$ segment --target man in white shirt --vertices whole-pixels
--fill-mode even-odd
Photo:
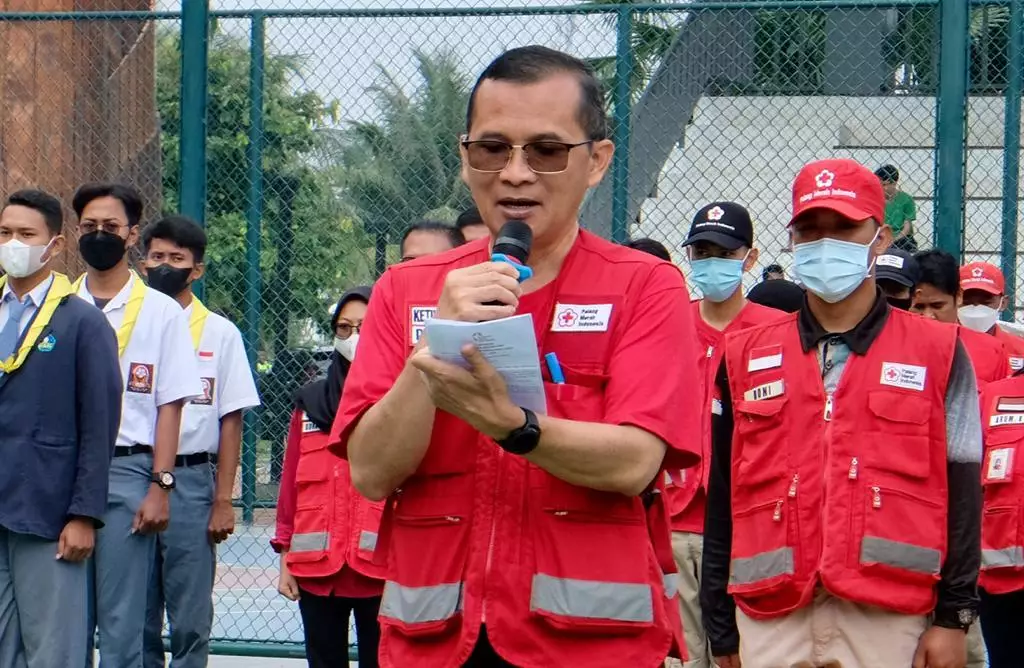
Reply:
[[[210,311],[192,294],[191,285],[203,275],[206,234],[198,224],[184,216],[168,216],[149,226],[143,234],[146,274],[150,286],[174,298],[185,309],[200,371],[204,395],[191,400],[183,410],[181,436],[175,465],[177,488],[171,498],[171,520],[167,530],[160,535],[150,589],[145,638],[145,668],[163,668],[165,664],[161,632],[165,604],[170,628],[172,668],[206,668],[213,615],[212,593],[215,573],[215,546],[234,531],[235,515],[232,503],[232,490],[240,455],[243,411],[260,403],[239,329],[228,320]]]
[[[124,383],[122,417],[110,473],[110,490],[103,528],[98,531],[94,559],[94,623],[99,628],[101,668],[138,668],[143,663],[143,636],[149,578],[156,547],[156,534],[166,528],[169,516],[169,497],[175,486],[174,464],[177,452],[183,402],[203,394],[186,315],[176,301],[146,286],[129,268],[125,250],[137,242],[143,205],[139,193],[129,186],[118,184],[86,184],[75,193],[73,207],[78,218],[79,250],[89,268],[75,286],[78,296],[100,308],[117,335],[120,364]]]

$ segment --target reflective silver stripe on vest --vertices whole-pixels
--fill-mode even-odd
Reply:
[[[380,615],[409,624],[426,623],[447,620],[462,610],[462,584],[458,583],[421,587],[406,587],[392,581],[387,581],[384,588],[380,611]]]
[[[1024,546],[1013,546],[1008,548],[998,549],[982,549],[982,569],[1000,568],[1007,567],[1024,567]]]
[[[731,563],[729,583],[733,585],[742,585],[751,584],[782,575],[792,575],[794,571],[794,561],[792,548],[786,547],[748,557],[732,559]]]
[[[605,619],[628,622],[648,623],[653,622],[653,612],[652,589],[650,585],[559,578],[537,573],[533,578],[530,610],[547,612],[555,615],[595,619]]]
[[[663,584],[666,598],[672,598],[679,592],[678,581],[678,573],[667,573],[663,575]]]
[[[378,537],[377,533],[363,530],[360,534],[358,546],[360,550],[374,551],[376,547]]]
[[[861,563],[876,563],[911,571],[928,574],[939,574],[941,565],[941,553],[937,550],[897,541],[870,536],[866,536],[862,542],[860,558]]]
[[[290,552],[295,553],[299,553],[326,550],[329,542],[329,534],[326,532],[312,532],[314,533],[293,534],[291,541]]]

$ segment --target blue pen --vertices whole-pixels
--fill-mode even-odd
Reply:
[[[565,380],[561,366],[555,353],[547,353],[544,357],[553,383],[558,384],[564,384]]]

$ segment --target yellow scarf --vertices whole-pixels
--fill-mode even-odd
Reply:
[[[53,272],[53,282],[47,293],[43,303],[33,319],[17,351],[5,360],[0,361],[0,371],[9,374],[20,368],[26,359],[32,348],[36,346],[40,335],[49,324],[56,309],[64,298],[74,291],[65,275]],[[6,284],[8,278],[5,276],[0,279],[0,293]]]
[[[130,280],[134,280],[129,296],[123,321],[117,332],[118,348],[119,357],[123,356],[130,340],[140,312],[146,293],[146,284],[133,272]],[[86,277],[85,273],[76,280],[72,288],[77,295]]]
[[[193,345],[198,353],[204,328],[209,312],[208,308],[197,298],[193,297],[192,310],[190,317],[189,324]]]

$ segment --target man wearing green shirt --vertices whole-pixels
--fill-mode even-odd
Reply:
[[[913,198],[899,188],[899,170],[893,165],[887,163],[874,172],[882,184],[886,199],[885,212],[885,224],[891,229],[893,238],[892,247],[912,253],[917,252],[917,243],[913,235],[913,223],[916,218],[916,208]]]

